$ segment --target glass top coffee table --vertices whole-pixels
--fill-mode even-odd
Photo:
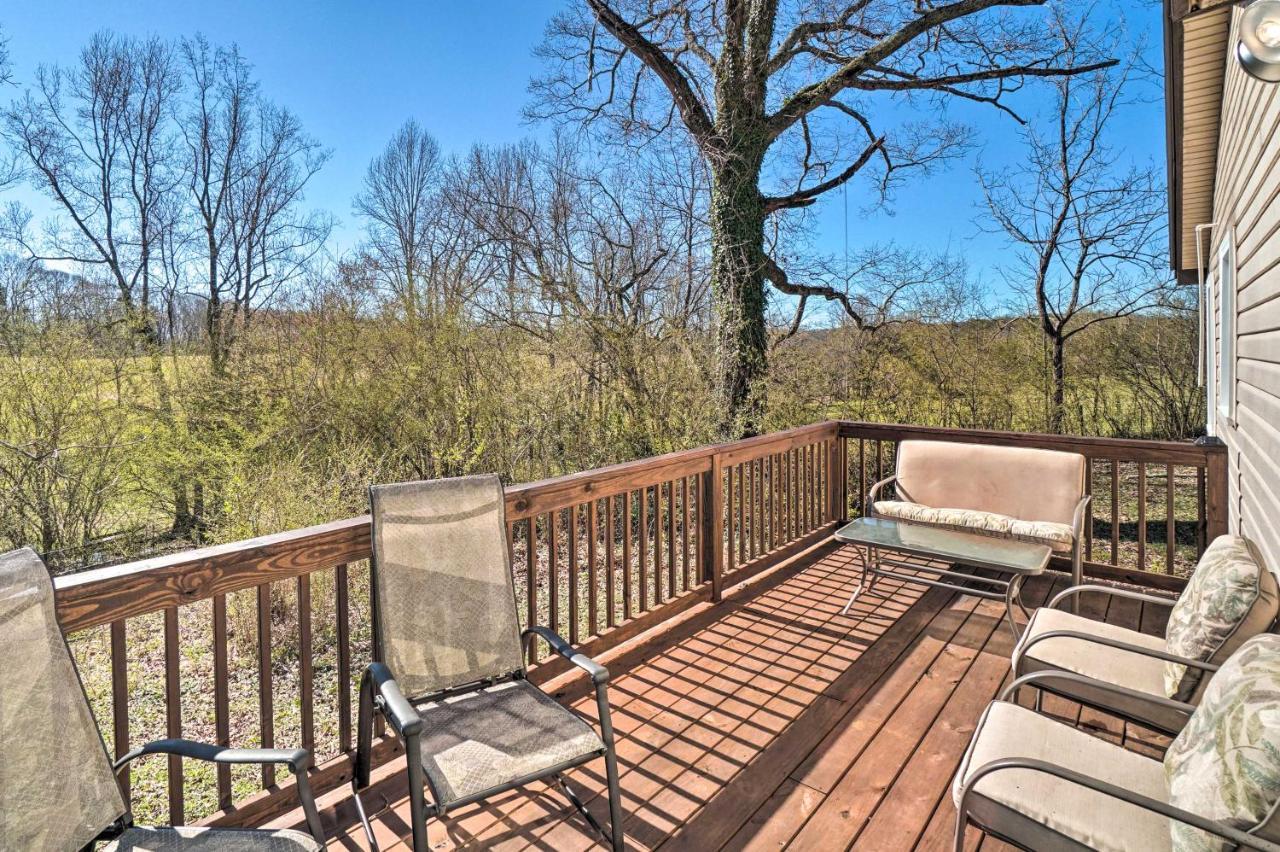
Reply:
[[[903,582],[952,590],[963,594],[1004,601],[1007,621],[1016,639],[1020,634],[1012,612],[1014,603],[1027,616],[1027,611],[1020,598],[1021,585],[1027,577],[1039,575],[1046,570],[1052,553],[1048,546],[1016,540],[956,531],[938,527],[886,518],[859,518],[840,528],[834,535],[837,540],[857,546],[862,568],[860,581],[841,613],[846,614],[861,594],[872,589],[878,577],[889,577]],[[951,567],[964,566],[997,572],[1003,577],[985,577],[883,556],[881,551],[901,556],[910,556],[949,563]]]

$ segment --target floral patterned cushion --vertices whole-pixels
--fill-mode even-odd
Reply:
[[[1171,654],[1220,665],[1246,640],[1269,628],[1280,610],[1280,595],[1275,577],[1264,566],[1247,539],[1233,535],[1223,535],[1213,541],[1201,558],[1186,587],[1172,609],[1166,632],[1167,649]],[[1192,701],[1201,689],[1203,671],[1170,662],[1165,664],[1164,685],[1167,696],[1180,701]]]
[[[913,502],[899,501],[877,501],[874,505],[874,512],[879,515],[967,532],[1010,538],[1046,545],[1058,552],[1070,552],[1074,544],[1074,534],[1071,525],[1041,521],[1026,521],[995,513],[957,508],[936,508]]]
[[[1280,841],[1280,815],[1276,804],[1280,803],[1280,635],[1263,634],[1246,641],[1211,680],[1192,719],[1169,747],[1164,760],[1170,803],[1182,809],[1248,831],[1273,842]],[[1173,848],[1182,852],[1212,852],[1236,848],[1224,839],[1179,822],[1171,822]]]

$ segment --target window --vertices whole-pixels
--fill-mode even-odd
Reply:
[[[1220,386],[1218,394],[1218,413],[1229,422],[1234,417],[1235,409],[1236,292],[1233,240],[1229,233],[1219,252],[1218,274],[1219,306],[1220,318],[1218,323],[1219,333],[1218,353],[1219,357],[1218,369]]]

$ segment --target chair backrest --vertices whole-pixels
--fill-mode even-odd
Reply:
[[[383,661],[390,667],[402,691],[410,698],[522,670],[523,660],[505,519],[503,487],[498,476],[474,476],[453,479],[374,486],[370,489],[377,633]]]
[[[45,565],[33,550],[25,548],[0,555],[0,798],[0,846],[7,849],[76,850],[88,844],[127,810],[76,668],[56,618],[53,584]]]
[[[1171,743],[1163,757],[1171,804],[1199,815],[1228,824],[1273,843],[1280,842],[1280,636],[1263,633],[1248,640],[1236,650],[1209,682],[1201,701],[1185,727]],[[1227,849],[1235,846],[1176,821],[1171,826],[1174,849]]]
[[[903,499],[937,508],[953,508],[996,513],[1022,520],[1071,524],[1077,505],[1084,495],[1087,465],[1085,457],[1075,453],[1029,448],[918,440],[907,440],[900,443],[897,456],[897,492]]]

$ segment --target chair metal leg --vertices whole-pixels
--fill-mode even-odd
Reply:
[[[610,836],[583,804],[562,774],[558,773],[554,776],[566,797],[574,807],[597,833],[609,840]]]
[[[621,852],[624,848],[623,818],[620,795],[618,772],[611,717],[605,683],[599,683],[596,687],[596,692],[601,738],[605,748],[604,755],[609,794],[611,844],[614,852]]]
[[[406,754],[413,843],[413,852],[428,852],[429,844],[425,797],[425,782],[421,756],[420,736],[414,735],[406,737]]]
[[[1072,586],[1080,586],[1083,582],[1083,554],[1081,542],[1077,539],[1073,547],[1072,554]],[[1080,595],[1073,595],[1070,607],[1071,614],[1079,615],[1079,603]]]

